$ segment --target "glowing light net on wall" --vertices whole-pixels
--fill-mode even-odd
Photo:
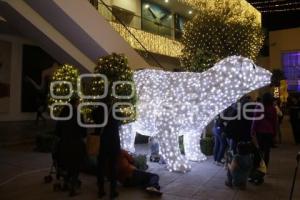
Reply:
[[[169,72],[158,70],[143,70],[135,72],[134,78],[138,95],[137,113],[138,111],[137,121],[122,126],[120,132],[123,148],[134,152],[134,141],[136,133],[157,137],[160,145],[160,152],[165,160],[170,171],[178,171],[185,172],[191,169],[188,160],[197,161],[204,160],[205,156],[200,152],[200,137],[204,129],[213,118],[245,94],[264,86],[270,84],[271,73],[263,68],[257,66],[249,59],[237,56],[232,56],[221,61],[212,68],[202,73],[182,72]],[[185,155],[181,155],[179,147],[179,136],[184,135],[184,141]]]

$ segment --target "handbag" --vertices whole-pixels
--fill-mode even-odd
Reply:
[[[264,160],[263,159],[261,155],[260,153],[260,159],[261,157],[259,167],[257,168],[257,172],[258,171],[265,174],[267,173],[267,167]]]

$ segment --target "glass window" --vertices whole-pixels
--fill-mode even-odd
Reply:
[[[300,51],[296,52],[293,52],[283,53],[282,56],[284,71],[286,78],[287,78],[288,88],[289,91],[296,91],[300,92]]]

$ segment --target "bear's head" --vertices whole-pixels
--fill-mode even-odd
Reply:
[[[222,88],[224,88],[223,92],[227,92],[226,91],[234,96],[239,97],[244,95],[250,92],[265,86],[271,83],[271,79],[272,73],[265,69],[254,64],[252,60],[239,56],[232,56],[222,60],[215,65],[211,70],[211,74],[214,74],[216,80],[220,80],[216,82],[221,82]]]

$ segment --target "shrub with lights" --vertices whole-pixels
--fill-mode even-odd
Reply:
[[[109,93],[112,104],[119,103],[128,103],[134,106],[119,105],[118,109],[120,109],[120,116],[129,119],[121,121],[125,124],[133,121],[136,119],[135,104],[136,106],[137,97],[134,84],[128,84],[130,83],[134,83],[133,76],[133,71],[129,67],[127,58],[123,55],[114,53],[111,55],[99,58],[97,62],[97,65],[94,71],[95,74],[101,74],[106,75],[107,79],[110,84]],[[103,94],[104,87],[103,80],[101,78],[93,82],[91,88],[93,93],[98,94]],[[117,84],[115,88],[115,94],[118,96],[125,96],[129,98],[119,98],[112,95],[111,88],[113,84]]]
[[[52,83],[58,81],[62,83],[60,84],[55,84],[53,90],[53,94],[56,94],[55,95],[63,98],[54,98],[49,92],[48,102],[49,107],[50,106],[55,103],[68,103],[71,99],[73,97],[78,94],[76,92],[77,84],[77,80],[80,74],[79,70],[73,66],[72,65],[64,64],[54,71],[53,76],[52,74],[51,81]],[[61,106],[54,106],[53,111],[55,116],[58,116],[63,107]],[[70,92],[70,88],[68,84],[72,84],[72,89]],[[71,94],[69,98],[64,98],[64,97],[70,95],[68,94]]]

